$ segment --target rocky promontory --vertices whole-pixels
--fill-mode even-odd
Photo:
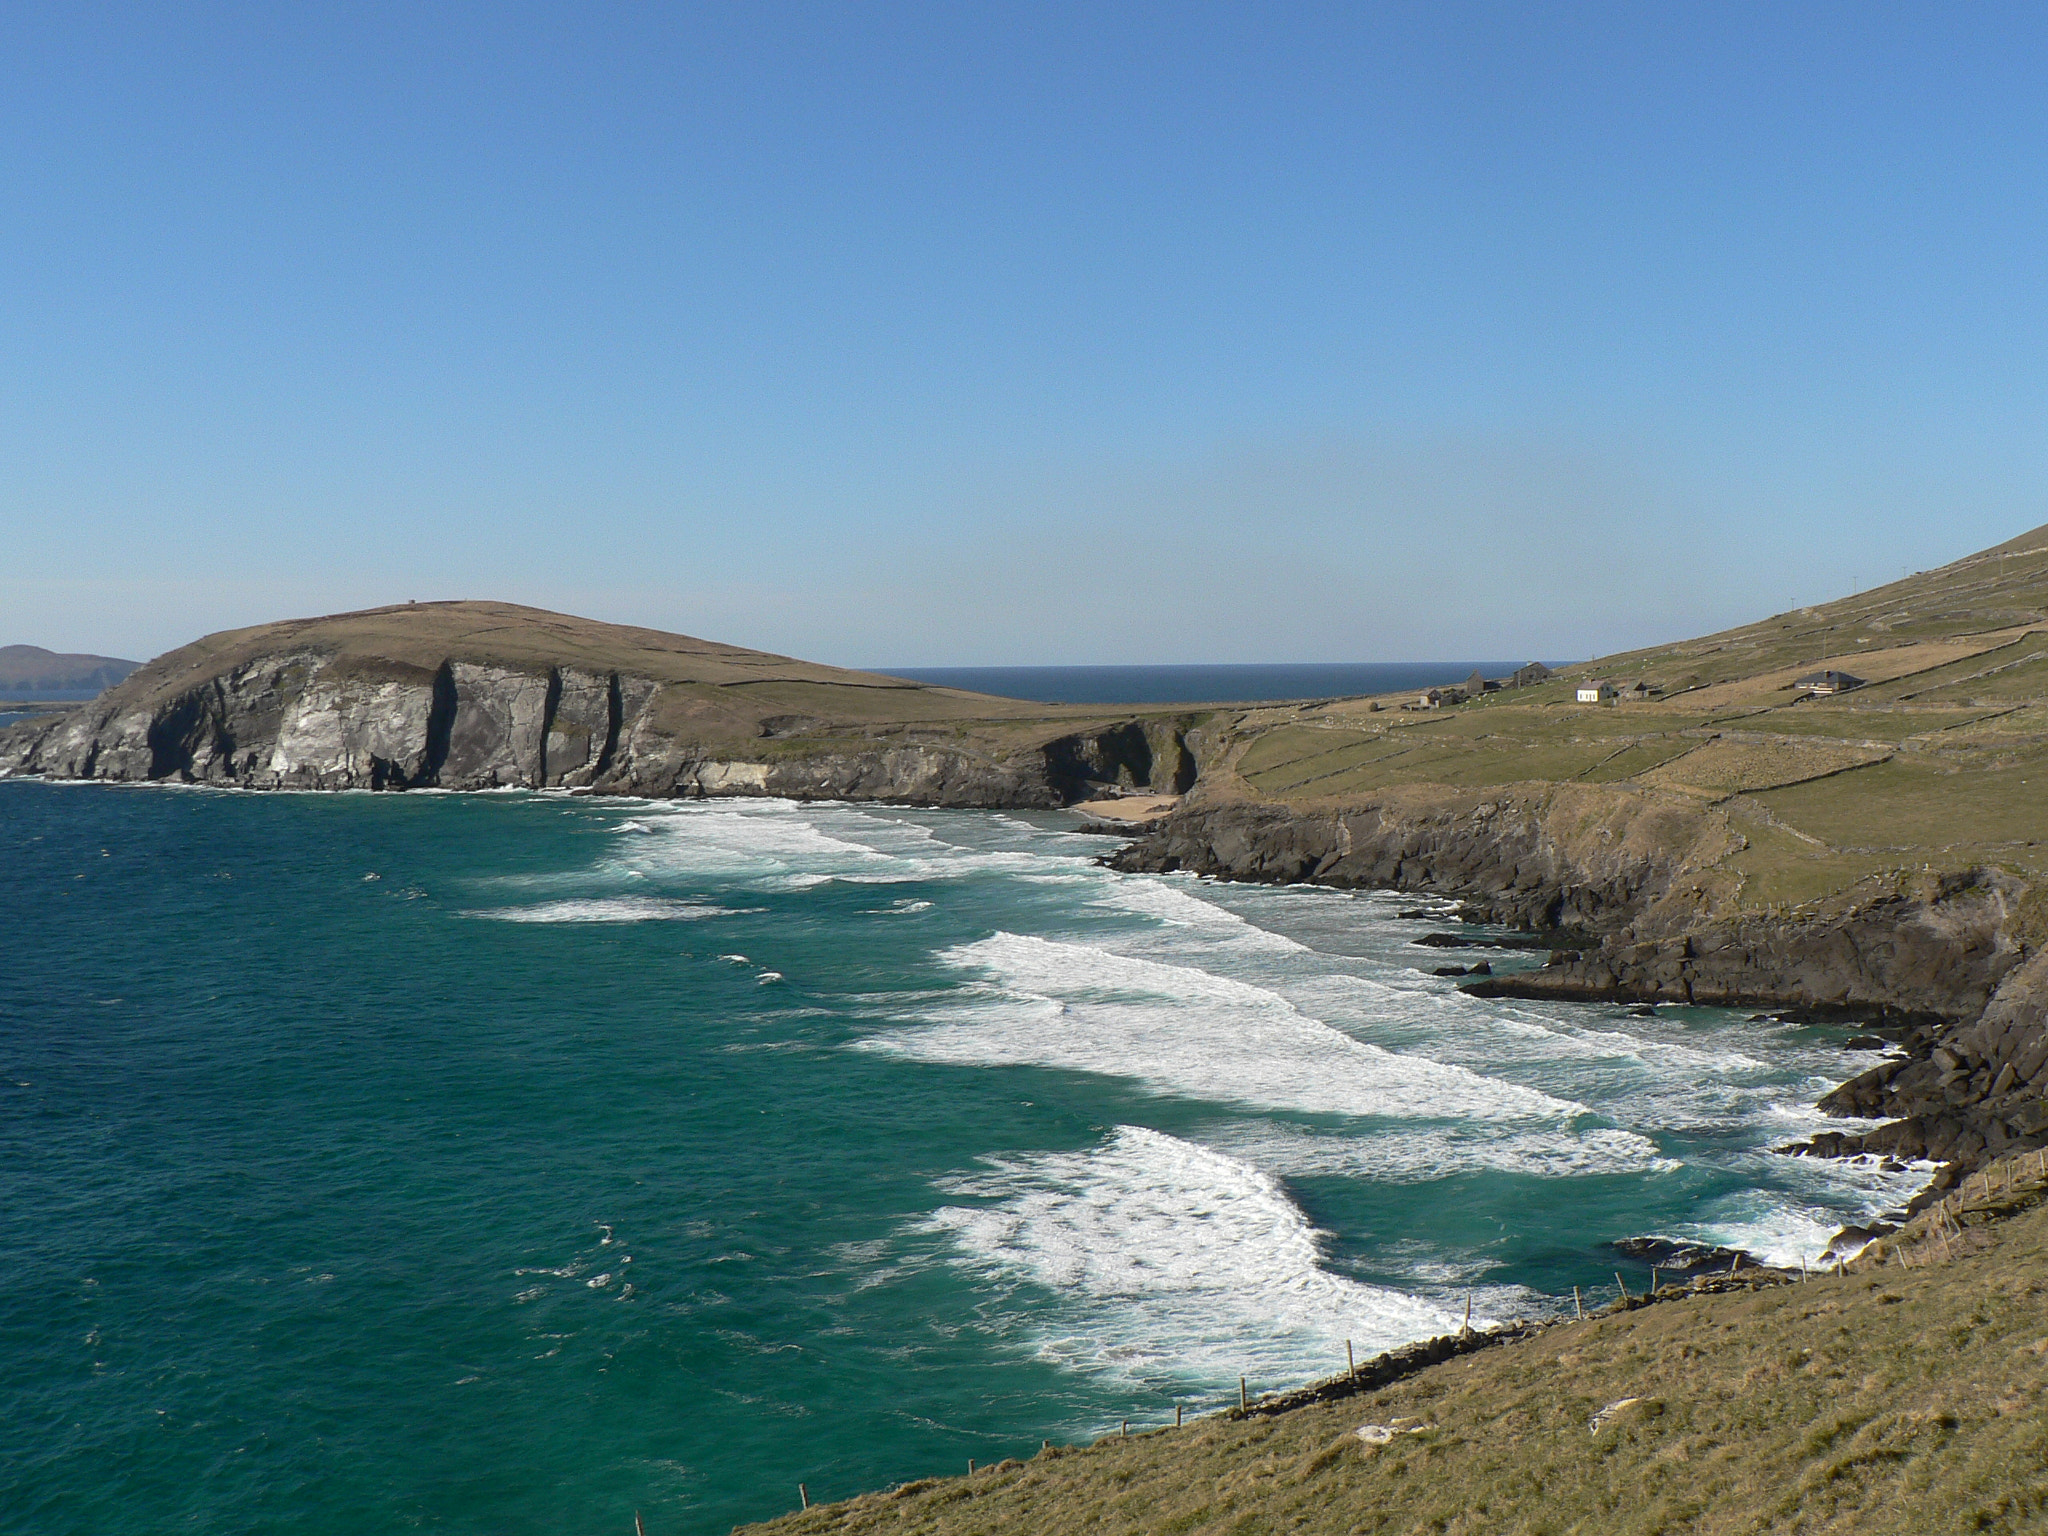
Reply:
[[[0,733],[0,772],[68,779],[177,782],[257,789],[568,788],[651,796],[753,795],[888,801],[939,806],[1054,807],[1108,792],[1185,789],[1195,776],[1196,717],[1164,710],[1117,712],[1037,705],[820,665],[682,636],[485,601],[411,604],[216,634],[155,659],[78,711],[21,722]]]

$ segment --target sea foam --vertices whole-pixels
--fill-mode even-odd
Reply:
[[[607,863],[611,871],[653,874],[666,878],[706,877],[798,891],[838,880],[862,885],[953,879],[979,873],[1070,879],[1089,868],[1084,857],[1017,849],[975,849],[948,843],[914,822],[843,806],[814,806],[779,800],[680,805],[644,813],[629,824],[645,834],[613,848]]]
[[[1258,927],[1240,916],[1160,879],[1119,879],[1090,904],[1148,916],[1199,941],[1240,949],[1278,953],[1304,953],[1308,947],[1294,940]]]
[[[692,901],[644,897],[612,897],[584,899],[567,899],[530,905],[471,911],[462,915],[499,921],[542,924],[573,923],[633,923],[653,921],[694,921],[733,914],[728,909]]]
[[[1141,1382],[1219,1382],[1244,1373],[1268,1389],[1331,1373],[1342,1365],[1347,1338],[1361,1356],[1455,1329],[1462,1319],[1414,1296],[1353,1281],[1324,1269],[1324,1240],[1274,1178],[1215,1150],[1149,1129],[1121,1125],[1100,1148],[984,1160],[989,1171],[953,1182],[950,1192],[988,1203],[940,1208],[924,1224],[953,1240],[960,1264],[996,1280],[1025,1283],[1051,1293],[1059,1305],[1031,1323],[1031,1343],[1044,1359]]]
[[[1358,1041],[1303,1013],[1274,991],[1195,968],[1122,955],[1089,945],[1002,933],[940,953],[940,961],[993,983],[950,995],[951,1007],[923,1027],[889,1031],[866,1044],[930,1061],[985,1065],[1029,1064],[1128,1078],[1162,1094],[1304,1112],[1405,1118],[1568,1119],[1583,1107],[1465,1069],[1398,1054]]]

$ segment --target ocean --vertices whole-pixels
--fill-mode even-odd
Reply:
[[[1525,662],[1464,662],[952,667],[870,669],[918,681],[1030,701],[1063,704],[1244,703],[1359,696],[1463,683],[1476,669],[1489,678],[1504,678]]]
[[[1897,1203],[1927,1171],[1787,1158],[1768,1150],[1819,1126],[1813,1098],[1868,1063],[1847,1034],[1714,1010],[1476,1001],[1429,971],[1474,955],[1413,944],[1455,916],[1415,897],[1115,874],[1069,813],[964,813],[763,801],[656,803],[535,793],[275,794],[0,781],[0,1529],[42,1533],[631,1532],[698,1536],[823,1500],[1153,1423],[1322,1376],[1389,1346],[1474,1322],[1550,1313],[1648,1275],[1607,1245],[1643,1233],[1739,1245],[1780,1262],[1815,1257],[1837,1226]]]

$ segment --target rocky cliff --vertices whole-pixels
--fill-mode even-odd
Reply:
[[[1813,1017],[1860,1021],[1890,1035],[1901,1052],[1822,1101],[1829,1112],[1891,1120],[1876,1131],[1819,1137],[1810,1150],[1833,1154],[1869,1151],[1974,1164],[1986,1156],[2048,1144],[2048,964],[2042,896],[2030,883],[1995,869],[1901,875],[1839,893],[1795,912],[1754,912],[1732,900],[1724,859],[1742,848],[1744,832],[1724,810],[1682,797],[1628,788],[1537,784],[1470,791],[1418,785],[1332,806],[1280,806],[1239,799],[1189,805],[1112,858],[1123,870],[1184,870],[1228,879],[1422,891],[1460,897],[1471,919],[1518,926],[1550,940],[1549,964],[1468,984],[1476,995],[1789,1008]]]
[[[0,736],[0,771],[74,779],[183,782],[270,789],[567,787],[652,796],[756,795],[880,800],[949,806],[1056,806],[1113,788],[1185,788],[1195,775],[1190,718],[1163,712],[1105,717],[846,671],[692,639],[490,603],[438,603],[377,610],[216,635],[157,659],[77,712],[20,723]]]

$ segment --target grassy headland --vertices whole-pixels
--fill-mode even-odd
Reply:
[[[1485,694],[1456,707],[1414,713],[1401,697],[1237,712],[1217,721],[1227,745],[1204,773],[1203,794],[1287,805],[1344,802],[1406,785],[1474,789],[1513,784],[1615,786],[1719,810],[1742,836],[1713,867],[1728,877],[1721,900],[1766,909],[1813,901],[1903,869],[1995,867],[2029,878],[2048,872],[2048,526],[1998,547],[1875,590],[1691,641],[1596,659],[1534,687]],[[1577,704],[1576,687],[1595,679],[1653,685],[1662,695],[1643,703]],[[1865,685],[1834,697],[1807,697],[1794,679],[1825,666],[1854,673]]]

